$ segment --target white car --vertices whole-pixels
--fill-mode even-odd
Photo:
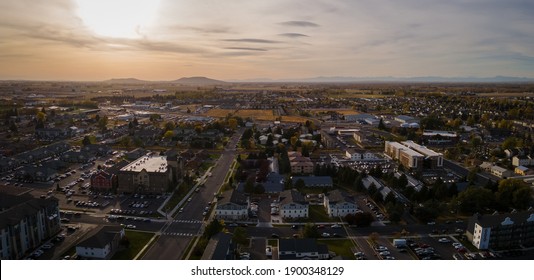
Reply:
[[[330,227],[332,228],[341,228],[341,225],[337,224],[335,224]]]
[[[324,232],[322,233],[322,237],[329,237],[332,235],[328,234],[330,233]]]
[[[450,239],[446,238],[440,238],[438,241],[438,242],[443,243],[449,243],[452,241]]]

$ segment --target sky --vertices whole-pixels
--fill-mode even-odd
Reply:
[[[293,79],[323,76],[365,77],[412,77],[431,76],[454,77],[492,77],[497,75],[534,78],[534,0],[347,0],[147,0],[0,0],[0,79],[59,80],[101,80],[130,77],[147,80],[173,80],[181,77],[202,76],[223,80],[270,79]]]

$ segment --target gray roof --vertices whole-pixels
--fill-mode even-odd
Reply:
[[[10,225],[15,225],[17,224],[26,217],[34,215],[44,208],[58,205],[58,201],[55,197],[37,198],[32,195],[27,191],[22,193],[18,193],[10,187],[7,186],[0,189],[0,228],[4,228]]]
[[[504,221],[508,219],[512,221],[515,225],[529,222],[534,224],[534,210],[529,210],[531,211],[527,211],[512,213],[507,213],[492,215],[484,215],[476,214],[471,217],[469,221],[468,227],[468,231],[473,232],[475,223],[485,228],[497,227],[501,225]]]
[[[292,190],[287,190],[280,193],[280,204],[296,203],[300,204],[304,204],[306,203],[304,198],[303,195],[294,189],[290,189]]]
[[[123,230],[122,226],[99,226],[91,232],[89,237],[77,244],[77,247],[96,248],[103,248],[109,244],[115,239],[116,235],[120,235]]]
[[[329,176],[293,176],[292,179],[293,186],[301,178],[304,182],[306,186],[323,185],[331,186],[333,185],[333,181],[331,177]]]
[[[237,191],[231,190],[227,191],[225,191],[222,195],[222,196],[217,203],[220,205],[228,203],[232,203],[240,205],[248,205],[247,198],[246,196],[245,196],[241,193]]]
[[[354,203],[354,199],[345,192],[338,190],[334,190],[330,192],[327,195],[330,204],[331,203],[341,203],[346,202],[355,204]]]

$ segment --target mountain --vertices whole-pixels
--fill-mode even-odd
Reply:
[[[184,77],[170,82],[177,83],[187,85],[217,85],[226,84],[226,82],[205,77]]]
[[[135,78],[112,78],[114,79],[110,79],[103,82],[106,83],[113,83],[130,84],[140,84],[149,83],[149,81],[140,80]]]

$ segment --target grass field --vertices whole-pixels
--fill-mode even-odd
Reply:
[[[337,256],[341,256],[345,259],[355,259],[353,253],[351,249],[355,246],[354,245],[349,239],[327,240],[322,239],[324,240],[318,240],[319,245],[320,244],[326,244],[328,247],[329,251],[331,251],[335,252]]]
[[[310,112],[317,113],[331,111],[333,111],[343,115],[347,115],[360,114],[360,112],[355,110],[349,109],[336,109],[334,108],[330,109],[324,108],[326,109],[311,109]]]
[[[154,233],[141,232],[137,231],[133,231],[125,230],[125,234],[128,239],[130,243],[129,247],[126,249],[118,252],[113,256],[112,260],[132,260],[141,250],[151,239],[154,235]]]

